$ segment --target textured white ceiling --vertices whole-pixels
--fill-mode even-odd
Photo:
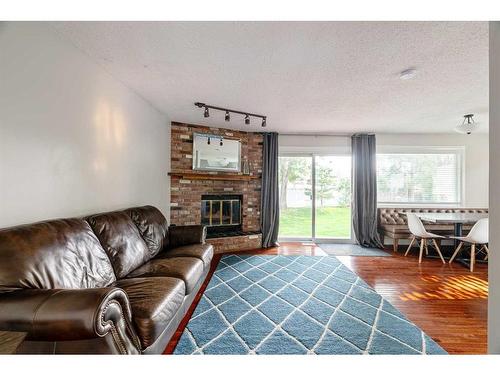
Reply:
[[[488,132],[488,22],[64,22],[51,24],[56,31],[90,56],[113,75],[176,121],[261,131],[260,123],[254,120],[251,125],[245,125],[242,118],[234,115],[229,123],[224,122],[224,113],[212,112],[209,119],[204,119],[202,111],[192,104],[196,101],[267,115],[268,130],[286,133],[349,133],[361,131],[378,132],[442,133],[451,132],[465,113],[474,113],[482,132]],[[419,71],[413,79],[405,81],[399,79],[399,72],[412,66]]]

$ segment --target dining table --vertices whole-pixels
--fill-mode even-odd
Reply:
[[[429,212],[427,213],[415,213],[424,223],[427,222],[435,224],[449,225],[453,225],[454,229],[454,237],[463,237],[463,225],[472,225],[481,219],[488,218],[488,213],[456,212],[445,213],[439,212]],[[454,249],[458,246],[460,240],[454,238]],[[457,259],[466,265],[468,265],[466,259],[461,258]]]

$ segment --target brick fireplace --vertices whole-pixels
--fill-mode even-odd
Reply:
[[[234,131],[226,129],[172,122],[171,131],[171,197],[170,222],[175,225],[203,224],[208,226],[208,242],[214,245],[216,253],[261,248],[260,219],[262,158],[262,133]],[[192,169],[193,141],[193,133],[203,133],[241,140],[241,159],[247,161],[250,173],[246,175],[239,173],[198,171]]]

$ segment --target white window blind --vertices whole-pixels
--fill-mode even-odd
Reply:
[[[377,186],[378,202],[382,203],[453,204],[459,204],[461,200],[461,180],[462,158],[459,150],[444,152],[414,153],[410,152],[383,153],[377,154]]]

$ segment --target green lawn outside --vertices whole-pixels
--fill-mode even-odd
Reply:
[[[331,238],[350,238],[351,214],[350,207],[318,207],[316,210],[316,237]],[[288,208],[280,211],[280,220],[279,237],[311,237],[311,208]]]

